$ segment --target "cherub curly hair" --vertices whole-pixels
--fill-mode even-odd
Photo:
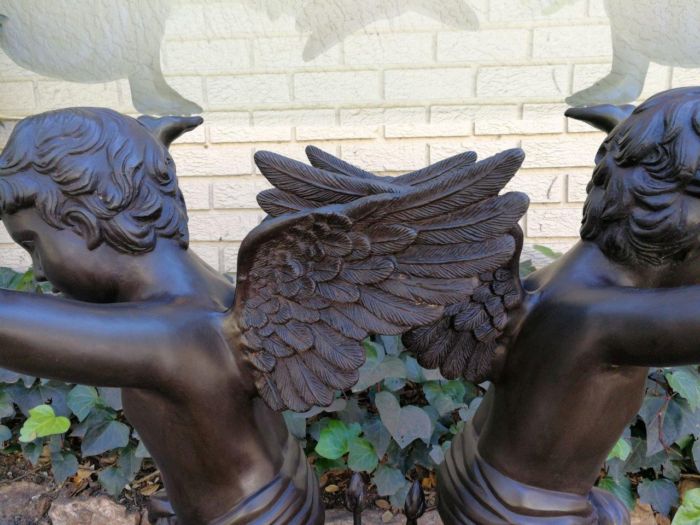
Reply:
[[[588,186],[581,231],[581,238],[596,242],[606,255],[619,262],[655,265],[683,260],[699,244],[700,228],[688,228],[685,196],[700,197],[700,87],[672,89],[654,96],[642,104],[607,137],[598,153],[592,179]]]
[[[17,125],[0,157],[0,215],[11,214],[23,208],[36,207],[44,222],[59,229],[68,228],[85,238],[89,248],[93,249],[104,242],[121,252],[135,254],[147,252],[154,249],[158,237],[173,238],[185,249],[188,244],[187,214],[183,196],[177,185],[175,166],[166,148],[173,139],[202,122],[197,118],[168,117],[162,120],[146,117],[136,120],[105,108],[71,108],[44,113],[24,119]]]

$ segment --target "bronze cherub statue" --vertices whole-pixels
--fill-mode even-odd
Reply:
[[[336,390],[352,387],[364,360],[361,341],[370,334],[400,334],[453,317],[452,310],[471,294],[494,321],[476,332],[477,361],[458,350],[432,359],[454,370],[483,375],[496,352],[495,335],[506,326],[503,304],[512,306],[520,296],[511,269],[522,238],[516,224],[527,208],[527,197],[517,193],[497,195],[523,162],[523,152],[514,149],[476,164],[473,153],[463,154],[390,181],[356,170],[350,174],[338,172],[334,158],[310,149],[316,168],[267,152],[256,153],[256,163],[276,189],[263,192],[259,201],[270,214],[241,244],[236,288],[188,249],[187,213],[167,147],[180,134],[200,124],[202,119],[178,117],[132,119],[107,109],[73,108],[32,116],[18,123],[0,157],[0,215],[12,238],[31,254],[37,277],[49,279],[66,297],[38,296],[0,290],[0,366],[20,372],[84,384],[121,387],[124,410],[160,468],[172,508],[164,501],[152,508],[151,518],[192,525],[271,524],[321,524],[323,513],[316,478],[278,411],[287,408],[298,411],[332,402]]]
[[[460,268],[461,273],[448,275],[456,286],[469,286],[469,297],[446,305],[443,316],[432,324],[412,330],[402,337],[424,367],[439,367],[445,377],[492,383],[474,418],[454,440],[438,475],[438,509],[446,524],[554,524],[558,525],[629,524],[629,512],[613,494],[593,488],[606,456],[641,407],[648,367],[700,363],[696,345],[700,332],[700,120],[700,87],[663,91],[639,106],[581,108],[568,111],[570,117],[582,119],[609,133],[599,151],[584,210],[580,242],[555,263],[520,280],[516,271],[521,245],[517,241],[498,266],[487,269]],[[481,234],[511,214],[524,214],[516,194],[509,194],[515,202],[504,208],[491,207],[491,214],[480,214],[453,236],[439,235],[441,253],[451,252],[454,242],[468,242],[471,250],[489,252]],[[311,162],[318,167],[363,180],[383,180],[322,152],[311,149]],[[310,202],[294,201],[289,207],[307,208]],[[270,190],[271,200],[282,201],[279,190]],[[469,191],[477,192],[478,181],[461,196],[468,202]],[[393,184],[410,183],[399,178]],[[518,229],[510,235],[519,240]]]

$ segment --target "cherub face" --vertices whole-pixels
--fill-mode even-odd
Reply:
[[[57,290],[77,299],[92,302],[111,302],[116,294],[116,284],[113,277],[117,258],[115,251],[104,244],[93,250],[89,250],[85,239],[68,229],[56,229],[43,221],[36,209],[27,207],[13,214],[3,216],[2,220],[12,238],[31,255],[37,280],[48,280]]]

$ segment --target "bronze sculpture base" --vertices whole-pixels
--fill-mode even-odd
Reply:
[[[294,437],[289,436],[284,449],[284,462],[278,474],[265,486],[246,498],[225,514],[209,522],[208,525],[267,525],[279,523],[297,523],[307,525],[320,525],[324,523],[324,511],[317,479],[313,470],[308,463],[302,449]],[[178,521],[166,497],[151,499],[148,518],[151,523],[158,525],[176,525]]]
[[[454,439],[445,460],[438,470],[438,482],[440,489],[438,504],[439,512],[445,523],[465,525],[506,525],[510,524],[527,525],[626,525],[630,524],[630,516],[622,502],[609,492],[594,488],[586,495],[582,495],[544,489],[521,483],[499,472],[482,458],[477,449],[478,435],[470,422]]]

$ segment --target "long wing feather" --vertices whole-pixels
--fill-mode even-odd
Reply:
[[[277,188],[291,193],[301,198],[327,203],[345,203],[368,195],[398,192],[397,188],[385,183],[375,180],[363,180],[337,175],[270,152],[260,151],[255,153],[255,161],[264,176]]]

